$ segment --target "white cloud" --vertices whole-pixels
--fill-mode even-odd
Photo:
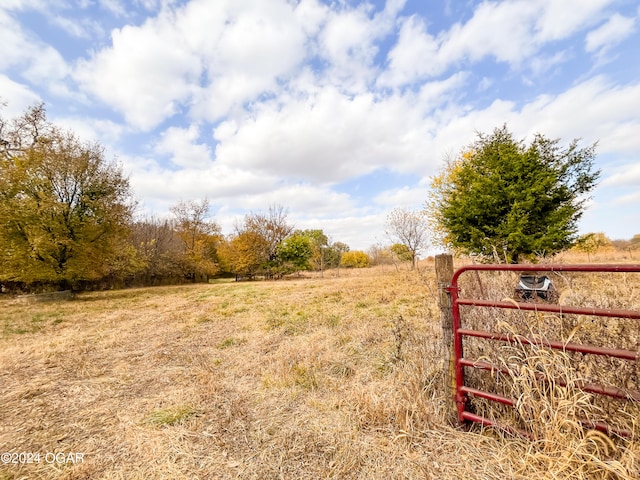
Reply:
[[[622,16],[616,13],[610,17],[607,21],[596,29],[589,32],[586,37],[585,46],[586,51],[593,53],[604,54],[611,48],[622,41],[633,33],[636,27],[636,19]]]
[[[26,108],[41,101],[40,97],[28,87],[22,84],[13,81],[5,75],[0,74],[0,114],[8,118],[16,117],[22,114]],[[7,106],[2,106],[2,102],[6,102]]]
[[[123,2],[120,0],[97,0],[102,8],[117,16],[126,16],[127,12]]]
[[[566,141],[575,138],[583,138],[586,143],[599,142],[598,153],[624,153],[637,152],[640,148],[640,137],[633,132],[640,131],[640,117],[635,106],[640,104],[640,84],[632,84],[625,86],[617,86],[605,78],[600,76],[583,82],[554,97],[544,96],[525,106],[516,121],[520,130],[527,134],[540,132],[550,137],[559,137]]]
[[[200,133],[197,125],[192,125],[186,129],[174,127],[170,127],[161,134],[160,139],[155,148],[156,152],[170,155],[174,165],[185,168],[202,169],[206,168],[212,162],[211,153],[208,145],[201,143],[197,143]]]
[[[69,18],[61,15],[49,14],[49,21],[61,29],[67,34],[77,38],[89,40],[93,38],[102,38],[105,36],[105,32],[100,23],[93,19],[83,18]]]
[[[241,115],[243,108],[282,93],[280,80],[289,80],[306,56],[304,48],[315,45],[316,52],[328,62],[328,67],[321,77],[314,74],[308,78],[312,85],[327,81],[356,96],[378,74],[373,63],[378,48],[375,43],[391,32],[404,1],[388,2],[386,9],[372,16],[370,6],[331,11],[314,0],[302,1],[294,8],[280,0],[272,0],[254,5],[242,2],[217,2],[213,4],[196,0],[174,11],[168,9],[139,27],[126,27],[113,31],[113,46],[97,53],[90,61],[81,63],[77,74],[83,86],[124,114],[129,122],[142,129],[150,129],[182,110],[189,109],[194,117],[214,121],[228,114]],[[536,53],[543,42],[565,35],[585,22],[583,14],[565,25],[565,30],[540,30],[535,21],[542,12],[554,11],[553,3],[517,2],[500,3],[484,2],[478,7],[470,20],[434,37],[428,34],[422,20],[412,17],[403,21],[396,46],[389,54],[389,70],[378,78],[380,86],[399,86],[422,78],[442,74],[449,66],[464,60],[477,61],[489,55],[515,65]],[[529,64],[537,75],[566,60],[565,54],[558,53],[546,59],[534,58]],[[591,2],[586,10],[592,13],[602,7],[603,2]],[[318,34],[317,42],[307,35]],[[295,79],[305,78],[296,74]]]
[[[178,3],[183,0],[133,0],[134,5],[139,6],[150,12],[154,12],[159,10],[166,9]]]
[[[346,213],[356,210],[356,206],[350,198],[348,194],[335,192],[328,188],[306,183],[284,185],[254,197],[243,199],[235,199],[242,207],[253,211],[264,210],[267,205],[279,204],[296,208],[290,212],[293,218],[306,218],[313,217],[322,218],[329,217],[340,211]]]
[[[255,173],[245,170],[236,169],[214,163],[205,169],[183,169],[176,171],[161,168],[151,160],[143,158],[126,158],[126,162],[134,191],[145,200],[148,214],[160,211],[166,212],[170,206],[182,199],[194,199],[208,197],[213,207],[219,209],[215,219],[228,228],[225,232],[230,233],[239,211],[264,211],[268,205],[277,204],[294,208],[290,212],[292,221],[301,225],[310,218],[332,219],[339,212],[357,214],[359,211],[347,194],[334,192],[325,187],[305,183],[283,184],[279,178]],[[311,228],[317,228],[319,223],[315,223]]]
[[[144,129],[150,129],[177,111],[179,102],[186,100],[193,91],[193,82],[198,80],[201,70],[200,61],[197,56],[185,49],[185,39],[174,30],[166,17],[148,21],[140,27],[127,26],[112,32],[113,47],[99,52],[89,61],[80,61],[76,73],[76,78],[86,89],[124,114],[125,118],[134,126]]]
[[[478,85],[478,91],[482,92],[488,90],[495,82],[494,80],[486,76],[484,76],[481,80]]]
[[[373,201],[377,204],[391,209],[397,207],[408,208],[406,209],[414,210],[421,209],[423,206],[427,197],[427,187],[413,187],[405,186],[399,189],[387,190],[382,192],[374,197]]]
[[[374,62],[378,49],[376,42],[390,33],[395,25],[395,18],[404,5],[404,0],[387,1],[385,9],[371,17],[371,4],[364,3],[353,9],[336,10],[331,13],[318,39],[319,55],[328,62],[329,66],[326,75],[329,82],[351,92],[358,92],[364,90],[368,84],[374,80],[377,72]]]
[[[3,46],[3,53],[0,57],[0,69],[7,69],[11,67],[18,66],[24,68],[35,68],[40,60],[44,61],[46,66],[50,66],[54,67],[53,76],[59,69],[52,60],[51,62],[51,57],[60,58],[56,51],[52,47],[41,42],[35,36],[24,31],[20,24],[15,21],[15,19],[8,14],[0,10],[0,42]]]
[[[640,117],[635,106],[640,104],[640,84],[617,86],[602,76],[578,84],[572,88],[558,95],[542,95],[519,107],[516,103],[497,99],[484,109],[469,110],[456,105],[433,112],[421,120],[411,119],[420,123],[413,125],[413,131],[423,135],[419,155],[411,156],[405,166],[406,170],[423,176],[432,174],[435,166],[440,164],[447,155],[454,155],[475,139],[475,132],[489,132],[506,122],[517,138],[530,138],[535,133],[541,133],[550,138],[560,138],[565,145],[575,138],[582,138],[581,147],[598,141],[597,155],[632,155],[640,150],[640,137],[636,134],[640,129]]]
[[[82,86],[123,114],[128,122],[144,130],[149,130],[181,110],[188,109],[195,118],[215,121],[230,113],[238,114],[247,104],[280,93],[279,81],[289,79],[307,55],[307,47],[330,63],[325,79],[332,83],[337,83],[353,91],[361,90],[371,77],[371,66],[376,53],[375,40],[387,34],[393,26],[395,15],[405,2],[396,0],[388,2],[386,9],[371,18],[366,7],[333,12],[315,0],[305,0],[296,5],[280,0],[246,2],[194,0],[174,10],[167,9],[138,27],[126,26],[112,32],[112,46],[98,52],[88,61],[80,62],[76,75]]]
[[[296,22],[300,25],[307,37],[314,37],[319,31],[322,26],[326,21],[329,14],[329,7],[325,5],[317,0],[301,0],[295,9]]]
[[[623,195],[615,199],[611,204],[615,206],[619,206],[634,205],[634,212],[638,211],[637,206],[640,205],[640,192],[634,192],[634,193]],[[633,225],[638,225],[638,217],[637,212],[634,216]],[[635,228],[633,235],[637,230]]]
[[[377,100],[369,94],[350,97],[342,94],[329,86],[316,95],[303,99],[292,99],[283,105],[265,104],[253,115],[232,123],[224,123],[214,132],[219,144],[216,149],[216,159],[221,163],[271,174],[331,183],[366,174],[381,166],[388,166],[400,170],[422,157],[420,146],[426,136],[423,130],[422,111],[411,106],[409,98],[393,97]]]
[[[636,163],[630,163],[622,167],[618,167],[615,172],[607,177],[601,182],[601,186],[606,187],[620,187],[635,186],[640,188],[640,164]]]
[[[434,76],[443,72],[446,67],[446,60],[442,58],[439,52],[439,42],[432,36],[427,33],[424,21],[417,17],[413,16],[403,22],[399,34],[397,43],[388,55],[389,67],[379,78],[378,83],[382,86],[396,87],[416,81],[429,76]]]
[[[571,0],[559,2],[552,0],[516,0],[508,2],[483,1],[475,10],[472,17],[465,23],[456,23],[448,30],[430,34],[423,19],[414,15],[402,21],[397,43],[388,55],[389,69],[378,79],[381,85],[395,87],[415,82],[425,78],[437,76],[458,65],[477,62],[487,57],[493,57],[496,61],[506,63],[516,69],[533,67],[534,73],[543,73],[549,66],[563,62],[567,57],[566,53],[559,52],[548,58],[535,58],[545,45],[567,37],[590,24],[598,14],[612,0]],[[533,64],[525,60],[533,59]]]
[[[462,71],[454,74],[448,78],[440,81],[426,82],[421,85],[418,96],[420,100],[420,104],[425,112],[429,111],[446,103],[455,99],[456,96],[460,95],[462,90],[467,84],[469,77],[469,73]]]
[[[529,68],[536,79],[546,74],[551,70],[561,65],[571,58],[570,53],[565,50],[561,50],[551,55],[543,55],[541,54],[531,59],[528,64]],[[530,82],[535,85],[536,81]]]
[[[20,25],[8,14],[0,10],[0,43],[3,47],[3,52],[0,56],[0,71],[7,70],[13,68],[20,71],[20,76],[33,85],[57,94],[66,92],[64,81],[69,72],[69,68],[58,51],[49,45],[44,43],[31,33],[23,30]]]
[[[255,197],[271,193],[279,187],[279,179],[258,174],[248,171],[215,164],[206,169],[185,169],[174,170],[161,167],[153,161],[145,158],[120,157],[124,161],[136,194],[154,203],[166,202],[171,205],[181,198],[202,198],[206,196],[212,199],[212,203],[219,201],[230,205],[245,206],[251,203]]]
[[[580,29],[584,28],[594,23],[605,8],[614,2],[614,0],[564,0],[560,1],[552,0],[540,0],[541,13],[535,22],[535,27],[536,35],[541,39],[545,41],[552,41],[566,38]]]
[[[386,214],[382,213],[372,214],[357,213],[352,215],[339,213],[331,218],[327,217],[317,218],[311,217],[296,221],[296,226],[301,229],[310,228],[316,228],[320,225],[326,235],[330,236],[331,240],[345,243],[349,246],[351,250],[361,250],[365,251],[374,244],[381,243],[388,243],[388,241],[384,236],[384,226]]]
[[[432,174],[447,154],[455,154],[474,139],[475,131],[488,132],[506,122],[517,137],[525,137],[540,132],[551,138],[560,137],[566,144],[574,138],[583,138],[586,145],[599,140],[598,153],[633,152],[640,148],[640,138],[632,133],[640,130],[640,122],[635,107],[640,101],[640,84],[617,88],[601,77],[582,83],[557,96],[539,96],[519,109],[515,103],[497,100],[483,110],[470,110],[454,104],[434,110],[435,99],[443,99],[444,93],[464,85],[464,74],[426,87],[422,95],[397,96],[376,100],[370,95],[358,96],[352,99],[328,88],[310,99],[292,101],[283,105],[266,104],[253,116],[220,124],[214,134],[219,143],[216,149],[217,162],[267,174],[331,183],[366,174],[384,166],[403,172],[411,172],[422,176]]]
[[[212,37],[209,24],[200,29],[198,38],[193,38],[196,44],[209,43],[214,38],[216,44],[200,51],[206,52],[203,61],[205,65],[208,83],[194,100],[196,116],[213,121],[243,106],[244,102],[250,102],[263,94],[271,95],[279,90],[278,79],[287,77],[298,66],[305,56],[305,35],[290,6],[280,0],[269,0],[256,5],[230,2],[221,19],[217,19],[219,32]],[[207,3],[202,8],[209,8]],[[225,15],[228,20],[224,25]]]
[[[70,92],[67,82],[70,69],[61,55],[56,49],[42,41],[35,33],[23,29],[20,24],[11,16],[0,10],[0,42],[3,46],[3,54],[0,59],[0,70],[13,70],[19,72],[20,77],[30,84],[30,88],[38,88],[55,96],[68,97]],[[31,8],[45,8],[34,3],[27,6]],[[42,15],[48,15],[48,11],[41,11]]]
[[[30,53],[32,56],[27,67],[23,72],[23,76],[33,83],[40,86],[48,86],[51,91],[56,87],[60,87],[61,82],[69,74],[70,70],[63,58],[58,51],[52,48],[40,46],[35,47]]]
[[[388,55],[390,69],[381,76],[380,84],[390,86],[399,86],[442,74],[450,68],[465,62],[477,62],[488,56],[494,57],[497,61],[509,63],[516,66],[537,52],[546,39],[535,35],[535,20],[540,13],[541,7],[538,3],[530,1],[515,1],[502,3],[484,2],[477,7],[471,19],[464,23],[456,23],[447,31],[440,31],[433,35],[428,33],[426,24],[422,18],[414,16],[403,21],[397,43]]]
[[[496,60],[514,64],[518,64],[524,59],[530,56],[538,50],[540,40],[532,34],[534,22],[540,11],[539,5],[535,2],[525,1],[515,1],[502,3],[484,2],[477,7],[472,18],[466,24],[456,24],[447,32],[443,39],[441,55],[453,62],[467,58],[472,61],[477,61],[487,56],[494,56]]]
[[[55,124],[74,132],[82,141],[87,141],[98,142],[104,145],[112,145],[118,142],[125,132],[124,126],[118,123],[93,117],[69,116],[62,117],[50,118]]]
[[[16,10],[39,9],[44,9],[47,4],[47,0],[3,0],[0,10],[4,9],[7,10]]]
[[[206,1],[196,0],[176,10],[163,10],[158,17],[148,20],[141,27],[127,26],[112,32],[113,46],[99,52],[89,61],[81,62],[76,76],[85,88],[122,113],[129,122],[144,130],[151,129],[183,108],[190,108],[195,116],[213,121],[259,96],[277,88],[277,79],[282,75],[287,75],[304,57],[304,37],[301,27],[295,22],[294,11],[282,0],[273,0],[257,3],[222,1],[212,4]]]

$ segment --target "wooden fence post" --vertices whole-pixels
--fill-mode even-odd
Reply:
[[[453,343],[453,319],[450,295],[446,288],[450,286],[454,271],[453,268],[453,259],[452,255],[446,254],[440,254],[435,257],[435,266],[438,289],[438,302],[441,313],[443,365],[445,398],[447,410],[451,414],[448,417],[452,424],[457,423],[455,364],[455,355]]]

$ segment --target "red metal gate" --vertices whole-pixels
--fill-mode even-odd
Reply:
[[[547,303],[539,303],[508,301],[494,301],[470,298],[460,298],[459,278],[464,272],[477,271],[549,272],[616,272],[640,273],[640,265],[617,265],[468,265],[457,270],[453,276],[451,284],[447,289],[451,298],[453,321],[457,415],[460,423],[475,422],[509,431],[516,430],[497,423],[493,420],[475,414],[468,410],[470,395],[493,402],[514,406],[514,400],[491,392],[484,391],[465,385],[465,368],[472,368],[510,373],[501,367],[476,359],[463,357],[463,337],[473,337],[502,342],[517,342],[528,345],[536,345],[571,352],[580,352],[584,354],[609,356],[638,363],[640,356],[639,350],[627,350],[559,341],[552,341],[464,328],[459,306],[466,306],[484,308],[515,309],[525,311],[556,313],[560,315],[567,314],[587,315],[597,317],[613,317],[640,320],[640,311],[569,306]],[[580,389],[594,394],[608,396],[640,403],[640,392],[633,390],[582,382]],[[616,430],[603,422],[587,423],[587,427],[623,436],[629,436],[631,432],[624,430]]]

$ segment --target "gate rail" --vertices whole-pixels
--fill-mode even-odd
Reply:
[[[464,371],[466,367],[510,374],[507,369],[485,362],[463,358],[463,337],[473,337],[504,342],[543,346],[559,350],[614,357],[633,362],[640,361],[640,351],[609,348],[591,345],[523,337],[519,335],[506,335],[486,331],[463,328],[459,306],[484,307],[564,314],[573,314],[631,319],[640,320],[640,311],[635,310],[566,306],[557,304],[492,301],[469,298],[459,298],[460,289],[458,285],[459,277],[465,272],[474,271],[555,272],[630,273],[640,273],[640,265],[605,264],[601,265],[469,265],[459,268],[453,275],[450,286],[446,290],[450,295],[453,320],[453,332],[455,364],[456,406],[459,423],[474,422],[499,428],[514,433],[526,434],[509,427],[500,425],[495,421],[475,414],[467,410],[469,395],[512,406],[516,403],[512,399],[493,393],[466,386],[464,382]],[[640,392],[633,390],[582,382],[578,382],[577,387],[586,392],[622,399],[634,402],[640,402]],[[621,436],[630,436],[632,432],[612,428],[604,422],[585,422],[585,426],[609,433],[614,433]],[[546,380],[540,375],[540,381]]]

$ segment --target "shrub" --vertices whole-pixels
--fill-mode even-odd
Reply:
[[[369,266],[370,262],[370,258],[365,252],[361,251],[351,251],[343,253],[340,264],[342,267],[349,268],[364,268]]]

